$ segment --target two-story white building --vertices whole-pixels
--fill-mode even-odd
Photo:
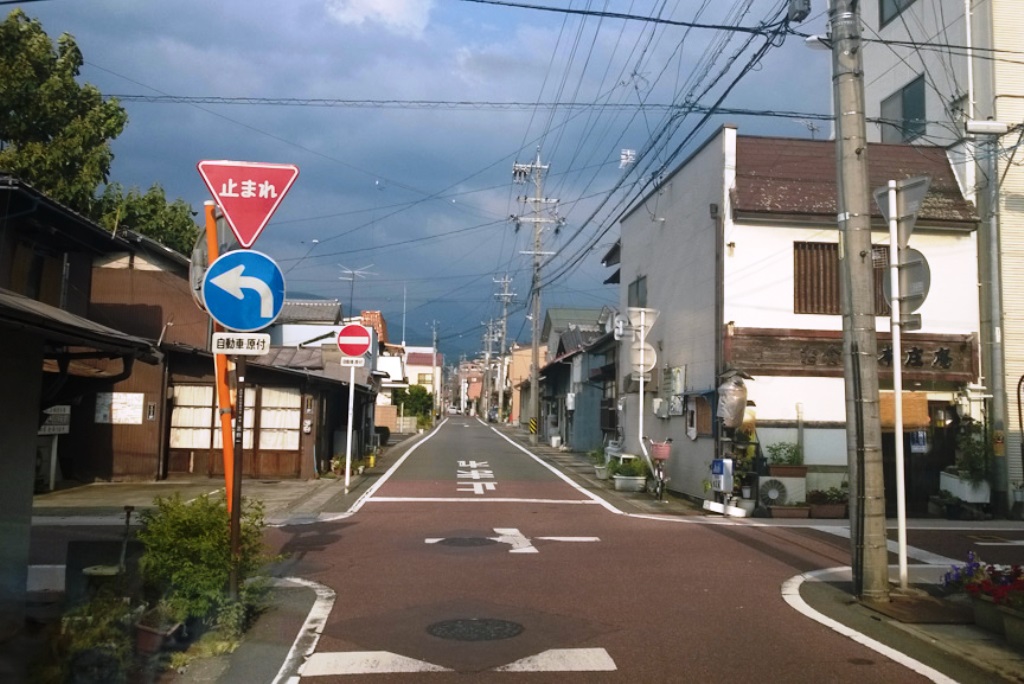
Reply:
[[[644,306],[661,312],[646,338],[658,357],[644,393],[644,433],[655,440],[674,439],[668,469],[671,489],[693,497],[703,497],[712,459],[730,456],[735,446],[717,418],[718,388],[726,376],[741,372],[756,415],[756,437],[762,446],[781,441],[801,444],[809,470],[805,488],[826,488],[843,482],[847,465],[835,173],[835,141],[742,136],[734,126],[724,126],[637,203],[621,221],[620,310]],[[906,437],[909,443],[908,506],[913,513],[927,508],[927,496],[938,491],[938,471],[953,459],[946,432],[961,389],[977,380],[979,319],[974,208],[964,198],[943,149],[899,145],[872,145],[869,150],[872,187],[926,173],[933,178],[910,244],[930,262],[931,288],[921,309],[922,329],[904,333],[901,359],[891,359],[889,311],[883,292],[883,275],[888,264],[888,230],[880,215],[874,216],[873,254],[859,256],[875,263],[876,308],[885,456],[888,478],[893,478],[892,363],[902,364]],[[638,390],[627,361],[620,367],[620,421],[627,451],[639,451]],[[624,338],[622,359],[630,359],[630,336]]]

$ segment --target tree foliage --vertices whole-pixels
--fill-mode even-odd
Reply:
[[[0,25],[0,168],[20,178],[57,201],[111,229],[124,226],[151,237],[180,252],[189,254],[198,231],[192,219],[190,206],[180,200],[168,204],[161,187],[155,185],[145,194],[136,189],[126,192],[117,184],[107,186],[114,156],[109,143],[124,131],[129,116],[116,99],[105,99],[95,86],[76,82],[85,59],[72,36],[64,33],[54,44],[39,22],[16,8]]]
[[[433,395],[422,386],[418,385],[411,385],[408,390],[402,389],[397,389],[393,392],[392,399],[392,403],[396,405],[404,406],[404,415],[429,416],[433,413]]]

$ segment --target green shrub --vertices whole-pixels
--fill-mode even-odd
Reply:
[[[635,457],[631,459],[623,459],[620,461],[615,460],[611,461],[617,465],[615,465],[613,474],[622,476],[635,477],[645,476],[647,473],[647,466],[643,459],[639,457]]]
[[[798,444],[790,442],[778,442],[773,444],[767,445],[766,449],[769,455],[769,463],[777,465],[803,465],[803,454],[801,449]]]
[[[223,496],[201,496],[190,502],[185,502],[177,495],[155,499],[156,508],[142,513],[143,526],[137,536],[144,546],[140,567],[148,590],[180,614],[209,622],[223,619],[222,612],[232,610],[228,589],[232,563],[230,548],[230,519]],[[243,499],[237,575],[241,604],[254,610],[260,588],[246,584],[270,558],[265,555],[262,539],[264,512],[261,502]],[[230,618],[228,622],[238,624],[239,620]]]

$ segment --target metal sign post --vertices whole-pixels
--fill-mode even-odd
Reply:
[[[238,599],[238,567],[241,550],[241,512],[242,460],[244,427],[246,355],[235,356],[237,387],[235,414],[232,484],[229,503],[230,519],[230,541],[231,565],[229,577],[229,594],[233,601]]]
[[[347,365],[350,369],[348,406],[346,430],[345,485],[345,492],[349,491],[351,476],[351,465],[352,431],[354,415],[355,375],[355,367],[364,365],[365,361],[363,356],[370,348],[372,338],[369,331],[365,326],[354,324],[343,326],[338,335],[337,342],[339,348],[342,353],[342,365]]]

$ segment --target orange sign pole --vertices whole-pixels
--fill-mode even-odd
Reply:
[[[227,369],[228,357],[224,354],[213,354],[214,366],[221,431],[226,494],[228,512],[232,513],[235,462],[234,457],[234,441],[232,427],[233,406],[231,400]],[[212,201],[206,201],[205,207],[206,242],[208,254],[207,258],[208,264],[216,260],[219,255],[215,210],[216,204]],[[223,327],[214,321],[213,328],[215,332],[223,332]]]

